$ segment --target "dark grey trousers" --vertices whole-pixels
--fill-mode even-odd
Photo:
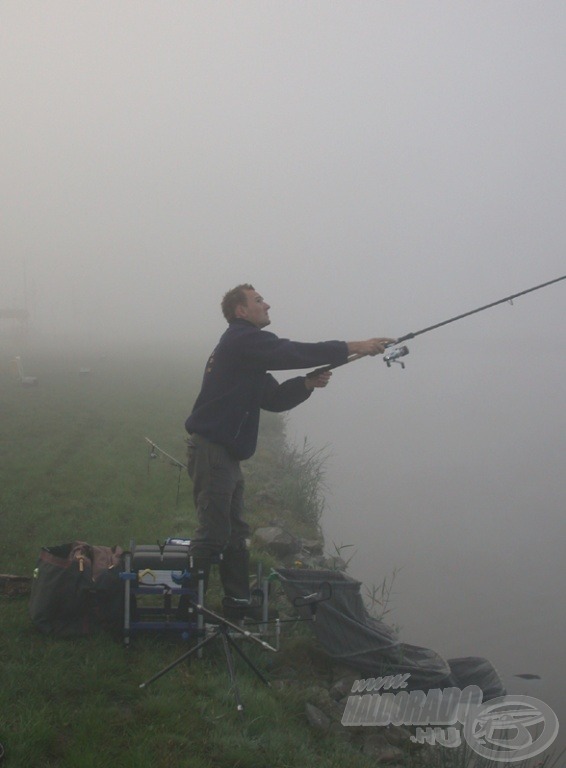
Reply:
[[[249,558],[246,541],[251,531],[244,519],[244,481],[239,461],[233,458],[222,446],[193,433],[188,440],[188,471],[193,483],[193,496],[198,519],[198,526],[191,540],[190,554],[202,561],[210,561],[210,557],[222,554],[220,573],[225,595],[247,599],[249,595],[248,576]]]

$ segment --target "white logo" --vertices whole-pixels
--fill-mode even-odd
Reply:
[[[557,737],[559,725],[557,716],[549,706],[538,699],[526,696],[513,696],[509,695],[494,699],[476,708],[475,712],[470,712],[464,724],[463,735],[470,748],[479,755],[494,761],[510,763],[522,761],[538,755],[550,746]]]
[[[410,674],[355,680],[341,720],[343,726],[380,726],[395,725],[416,726],[415,734],[410,739],[415,743],[457,748],[462,744],[462,737],[471,749],[483,758],[508,764],[527,760],[546,750],[556,739],[559,727],[558,718],[550,706],[535,698],[519,695],[515,696],[507,695],[482,703],[483,693],[478,686],[471,685],[461,690],[457,688],[431,689],[425,694],[422,690],[405,691]]]

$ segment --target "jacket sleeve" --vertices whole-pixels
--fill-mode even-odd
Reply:
[[[305,377],[297,377],[289,379],[279,384],[274,377],[266,373],[266,382],[261,403],[261,407],[265,410],[275,412],[282,412],[291,409],[305,401],[309,398],[312,392],[305,387]]]
[[[284,370],[314,367],[329,364],[339,364],[346,361],[348,354],[346,341],[326,341],[313,343],[297,342],[277,337],[276,335],[266,331],[260,331],[246,337],[242,350],[243,357],[253,364],[258,364],[267,370]]]

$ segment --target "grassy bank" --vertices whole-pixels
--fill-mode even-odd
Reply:
[[[279,654],[246,644],[246,652],[274,687],[268,688],[237,658],[237,677],[245,709],[243,718],[237,710],[221,645],[209,646],[201,659],[185,662],[144,690],[138,686],[186,652],[186,645],[170,636],[136,637],[130,648],[103,631],[85,639],[59,640],[39,635],[28,618],[28,598],[0,596],[0,742],[6,753],[0,763],[8,768],[88,768],[101,765],[119,765],[125,768],[344,768],[376,768],[376,758],[364,756],[331,731],[320,732],[308,725],[304,709],[313,688],[331,679],[332,666],[304,624],[285,629]],[[27,374],[38,377],[38,387],[22,388],[13,376],[9,362],[14,351],[0,350],[0,573],[32,575],[40,548],[79,539],[95,544],[128,546],[130,539],[147,544],[173,536],[189,537],[195,523],[189,478],[164,459],[150,459],[146,435],[178,460],[184,461],[184,420],[199,386],[202,359],[194,362],[165,351],[84,356],[76,352],[26,354]],[[297,449],[286,445],[283,420],[266,413],[257,455],[246,466],[251,527],[267,524],[271,516],[284,517],[285,525],[301,536],[314,537],[322,509],[319,493],[323,476],[320,452],[305,445]],[[468,768],[473,764],[452,750],[438,749],[428,753],[407,753],[403,768]],[[251,557],[269,567],[269,556],[253,551]]]
[[[316,766],[370,765],[331,736],[321,737],[307,725],[304,716],[304,698],[299,687],[278,691],[264,687],[244,665],[238,665],[238,678],[246,710],[244,719],[237,713],[222,651],[207,650],[204,659],[181,665],[144,691],[138,685],[184,652],[182,643],[162,637],[137,638],[128,652],[110,635],[63,641],[39,636],[29,623],[26,597],[0,599],[0,742],[5,748],[4,764],[10,768],[65,768],[106,764],[135,768],[179,766]],[[68,352],[64,354],[27,353],[26,372],[38,378],[38,387],[21,388],[11,375],[8,352],[0,362],[0,413],[2,428],[0,451],[0,573],[32,574],[40,548],[80,538],[95,544],[127,546],[131,538],[142,544],[190,534],[195,521],[189,480],[166,462],[150,459],[145,435],[183,462],[184,458],[184,420],[199,384],[201,365],[165,353],[94,356]],[[260,451],[247,468],[250,497],[285,468],[277,458],[284,444],[282,421],[266,418]],[[270,680],[298,654],[296,645],[275,655],[251,647],[247,651]],[[324,665],[306,637],[302,646],[304,683]],[[91,373],[78,373],[87,366]]]

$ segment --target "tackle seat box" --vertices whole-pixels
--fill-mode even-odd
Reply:
[[[154,545],[137,545],[133,550],[131,560],[131,570],[136,571],[149,569],[160,571],[176,571],[183,572],[189,569],[190,565],[188,550],[188,546],[180,545],[166,544],[162,546]]]
[[[126,552],[124,572],[120,575],[124,582],[125,591],[124,620],[124,643],[129,644],[130,634],[151,631],[161,632],[166,631],[178,632],[185,640],[200,632],[202,621],[189,605],[181,609],[181,600],[186,597],[193,601],[202,601],[202,582],[192,568],[188,552],[188,544],[138,545],[131,545],[131,551]]]

